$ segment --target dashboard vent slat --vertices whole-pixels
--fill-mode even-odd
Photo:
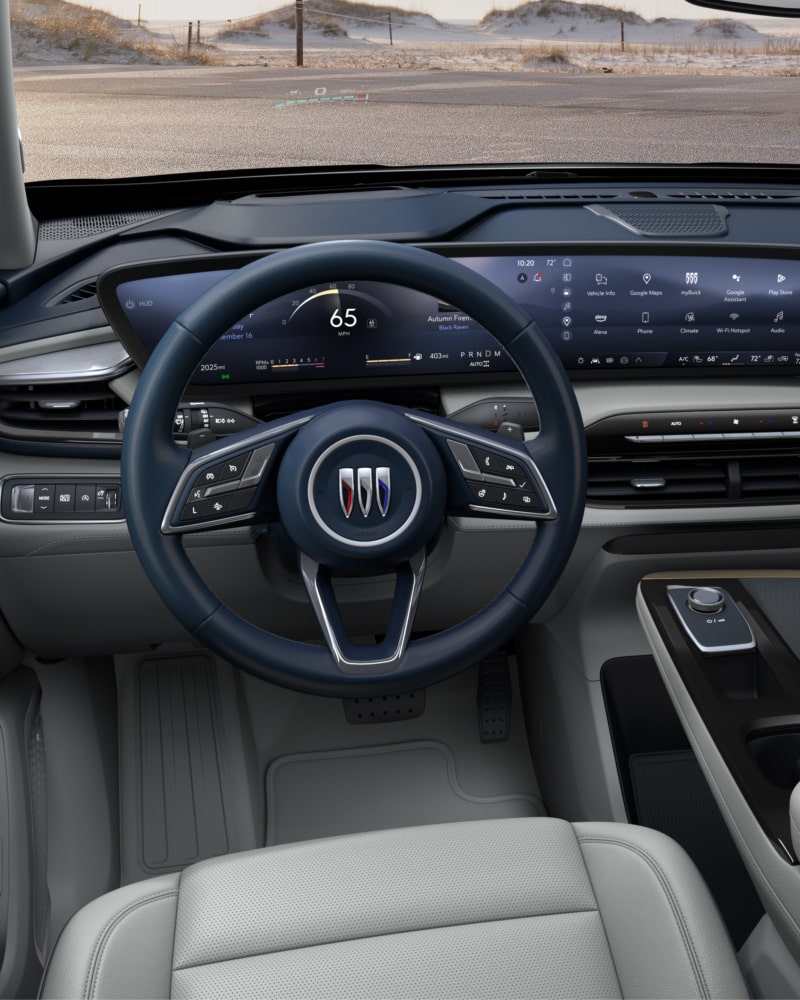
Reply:
[[[97,279],[95,278],[72,289],[55,303],[57,305],[68,305],[91,299],[97,297]]]
[[[749,499],[757,497],[766,499],[777,498],[788,500],[795,498],[800,502],[800,457],[795,455],[782,457],[778,455],[770,459],[752,458],[740,460],[741,488],[742,496]]]
[[[531,188],[499,186],[494,188],[469,188],[460,190],[460,194],[478,197],[487,201],[503,201],[511,203],[549,203],[558,202],[577,203],[604,202],[619,205],[642,205],[644,196],[642,192],[622,188],[612,191],[578,191],[555,186]],[[647,204],[658,205],[702,203],[743,203],[800,202],[800,189],[769,190],[744,188],[738,189],[717,189],[713,188],[693,190],[657,187],[646,192]]]
[[[668,198],[696,201],[768,201],[795,200],[800,196],[796,193],[784,194],[776,192],[730,191],[726,192],[707,191],[698,192],[681,192],[669,193]]]
[[[474,194],[486,200],[497,201],[522,202],[563,202],[580,203],[588,201],[615,200],[618,195],[608,193],[588,192],[525,192],[511,191],[498,193],[466,192],[468,194]]]
[[[689,458],[667,457],[645,462],[623,458],[593,457],[589,460],[587,500],[590,504],[631,507],[724,505],[734,503],[800,503],[800,454],[790,453],[760,456],[740,455],[724,455]]]
[[[726,462],[710,460],[665,460],[646,463],[622,460],[611,461],[592,459],[589,464],[587,498],[589,502],[613,503],[628,506],[654,506],[683,500],[688,503],[710,501],[726,497],[728,490]]]
[[[52,442],[92,442],[119,443],[121,436],[118,429],[119,414],[126,404],[105,382],[73,382],[63,385],[6,385],[0,387],[0,441],[3,437],[19,440]]]

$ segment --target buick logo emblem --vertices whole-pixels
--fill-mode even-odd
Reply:
[[[357,497],[359,508],[363,517],[368,518],[374,502],[381,516],[385,517],[389,509],[391,497],[391,482],[389,467],[380,467],[374,468],[362,467],[355,470],[351,468],[340,468],[338,472],[339,498],[340,505],[345,517],[349,519],[355,507]]]

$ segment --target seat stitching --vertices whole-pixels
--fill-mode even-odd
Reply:
[[[688,931],[684,914],[668,876],[656,859],[643,847],[610,837],[607,838],[589,835],[578,835],[579,842],[610,844],[628,850],[642,858],[652,869],[660,883],[672,911],[691,965],[697,984],[705,998],[709,998],[711,994],[693,941]]]
[[[137,909],[151,902],[179,895],[177,890],[165,890],[137,900],[128,904],[109,918],[106,922],[98,935],[88,966],[83,989],[83,995],[90,998],[94,996],[94,990],[100,965],[112,932],[115,928],[124,918]]]
[[[175,931],[173,935],[170,963],[170,981],[176,969],[175,958],[178,935],[178,911],[180,908],[180,893],[182,889],[184,876],[186,869],[182,869],[179,873],[177,890],[179,895],[179,902],[176,911],[176,918]],[[170,994],[173,991],[170,985]]]
[[[584,870],[597,906],[597,911],[603,931],[609,955],[619,990],[620,997],[624,997],[621,978],[618,969],[617,964],[609,938],[602,912],[586,858],[578,845]],[[575,830],[573,826],[573,835],[578,839]]]
[[[792,830],[797,836],[800,842],[800,828],[795,817],[794,813],[790,809],[790,821]]]
[[[365,934],[349,937],[335,938],[290,946],[209,960],[209,961],[173,966],[173,973],[192,970],[225,963],[324,947],[330,945],[339,945],[358,941],[375,940],[409,934],[463,927],[477,926],[484,924],[562,916],[568,917],[583,914],[600,913],[597,907],[563,911],[559,910],[546,913],[526,914],[509,917],[491,918],[444,924],[432,924],[428,926],[405,928],[380,934]]]

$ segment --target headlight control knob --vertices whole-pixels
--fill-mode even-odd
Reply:
[[[725,606],[724,595],[719,589],[708,587],[704,587],[695,589],[689,592],[687,599],[688,606],[693,610],[699,613],[708,614],[713,614],[723,611]]]

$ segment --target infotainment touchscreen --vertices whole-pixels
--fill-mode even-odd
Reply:
[[[455,259],[493,282],[529,311],[570,372],[679,371],[743,367],[779,371],[800,368],[800,261],[782,258],[620,253],[466,255]],[[303,288],[262,306],[223,333],[191,380],[196,385],[271,383],[407,374],[444,376],[514,370],[508,358],[489,334],[454,304],[394,285],[372,282],[344,281]],[[180,272],[164,273],[169,264],[120,275],[101,283],[101,296],[124,342],[138,362],[145,360],[171,322],[204,292],[232,272],[234,263],[215,257],[216,264],[181,261]]]

